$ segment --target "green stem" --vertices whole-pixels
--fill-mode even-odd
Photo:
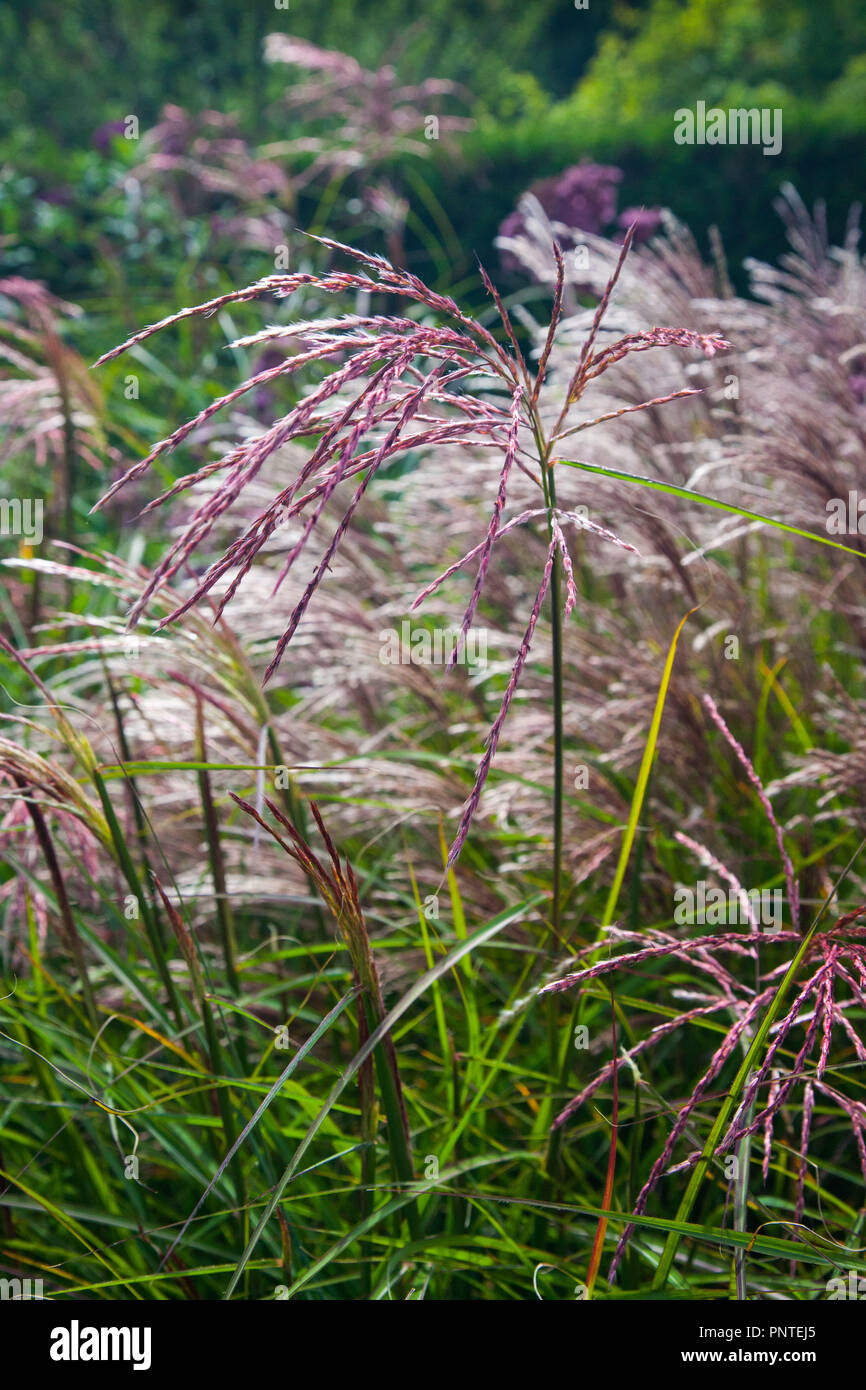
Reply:
[[[67,943],[75,961],[81,985],[85,1008],[91,1025],[95,1030],[98,1025],[97,1010],[90,984],[80,938],[51,836],[40,808],[23,778],[13,773],[13,779],[18,786],[31,820],[52,880],[60,917],[64,927]]]
[[[741,1142],[737,1151],[737,1169],[734,1184],[734,1231],[745,1233],[747,1228],[749,1187],[748,1180],[752,1141],[752,1136],[747,1136]],[[734,1256],[736,1294],[738,1301],[747,1301],[746,1268],[746,1250],[740,1247],[735,1249]],[[755,1105],[753,1100],[745,1116],[745,1125],[750,1125],[754,1118]]]
[[[553,718],[554,752],[552,898],[550,931],[557,946],[561,946],[563,817],[564,793],[564,699],[562,654],[563,636],[562,589],[562,562],[558,547],[554,553],[551,581]],[[547,1021],[549,1064],[551,1076],[559,1076],[562,1066],[560,1035],[560,1009],[554,996],[549,1002]],[[553,510],[556,505],[556,490],[552,466],[549,461],[549,446],[545,446],[541,451],[543,491],[548,512],[548,539],[553,543]],[[544,1165],[548,1178],[554,1178],[559,1170],[559,1156],[562,1137],[560,1129],[548,1132]],[[539,1127],[549,1129],[552,1100],[549,1096],[539,1113]]]
[[[214,891],[215,911],[219,928],[227,979],[232,994],[236,996],[239,992],[239,982],[236,963],[236,945],[234,921],[228,892],[225,865],[219,831],[219,824],[208,772],[203,769],[198,773],[199,790],[202,804],[209,862]],[[196,713],[196,757],[203,764],[207,764],[207,748],[205,739],[203,710],[201,698],[197,696]]]
[[[564,701],[562,656],[563,634],[563,620],[561,594],[562,563],[558,548],[555,553],[551,578],[553,705],[554,739],[553,876],[552,891],[551,928],[555,941],[560,942],[561,931],[563,820],[564,780]],[[556,507],[556,492],[552,469],[545,460],[543,475],[545,499],[548,510]],[[552,516],[549,512],[548,520],[549,536],[553,539]]]

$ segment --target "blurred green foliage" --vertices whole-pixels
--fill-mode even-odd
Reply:
[[[287,7],[236,0],[160,0],[143,6],[124,0],[6,0],[0,14],[4,101],[0,102],[0,246],[4,268],[39,274],[63,292],[78,293],[91,273],[95,244],[108,245],[124,220],[115,166],[134,154],[113,148],[110,161],[92,145],[96,129],[135,112],[144,132],[167,104],[237,113],[240,130],[251,142],[300,138],[305,126],[278,101],[292,70],[263,64],[265,34],[280,30],[350,54],[368,68],[391,62],[406,83],[437,76],[465,83],[477,129],[464,140],[462,161],[441,150],[425,167],[424,178],[456,230],[465,254],[462,276],[475,254],[496,266],[491,240],[523,188],[585,158],[623,167],[622,205],[668,205],[701,236],[712,222],[722,231],[735,277],[745,255],[774,258],[782,245],[771,201],[783,180],[794,183],[808,202],[824,196],[835,228],[862,192],[863,138],[866,131],[866,10],[859,0],[789,0],[771,6],[752,0],[668,0],[579,8],[569,0],[475,0],[432,0],[420,11],[400,0],[345,0],[330,6],[287,0]],[[780,106],[784,114],[783,152],[770,158],[754,147],[682,147],[673,143],[673,111],[699,100],[715,106]],[[161,242],[177,261],[177,229],[154,207],[147,248],[133,235],[124,242],[127,261],[154,260]],[[296,214],[301,226],[311,209],[302,203]]]
[[[565,96],[591,56],[597,38],[608,17],[602,5],[580,14],[565,0],[475,0],[470,8],[459,0],[429,0],[421,10],[401,0],[344,0],[334,5],[309,4],[308,0],[290,0],[286,8],[243,0],[153,0],[143,7],[124,0],[104,0],[98,6],[83,0],[7,0],[0,12],[0,48],[3,52],[8,97],[0,114],[0,134],[5,138],[22,124],[46,131],[65,144],[80,143],[93,127],[135,109],[144,124],[155,119],[166,100],[191,107],[241,108],[255,122],[262,91],[261,41],[268,32],[281,31],[351,54],[366,68],[393,61],[408,82],[441,75],[466,83],[494,109],[508,108],[521,88]]]

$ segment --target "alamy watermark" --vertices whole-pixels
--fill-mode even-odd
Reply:
[[[44,506],[43,499],[1,498],[0,503],[0,536],[19,536],[33,546],[41,544],[43,537],[43,518]]]
[[[429,629],[422,627],[413,628],[409,619],[404,619],[399,629],[381,630],[379,659],[382,664],[417,665],[444,665],[449,661],[460,636],[460,628]],[[485,629],[472,628],[466,635],[458,654],[457,663],[476,668],[486,668],[487,656],[487,633]]]
[[[849,490],[847,499],[833,498],[827,501],[826,506],[827,515],[825,525],[829,534],[842,535],[866,535],[866,495],[862,496],[855,490]]]
[[[860,1278],[855,1270],[848,1270],[847,1279],[842,1276],[836,1276],[829,1279],[825,1285],[828,1301],[850,1300],[859,1301],[866,1299],[866,1279]]]
[[[59,1325],[51,1331],[50,1359],[54,1361],[131,1362],[133,1371],[148,1370],[151,1365],[152,1328],[148,1327],[111,1326],[81,1326],[77,1319],[73,1319],[68,1327]]]
[[[44,1300],[44,1282],[42,1278],[32,1279],[28,1277],[23,1279],[17,1277],[9,1279],[0,1277],[0,1301],[15,1301]]]
[[[680,107],[674,114],[674,141],[678,144],[718,145],[725,144],[735,145],[762,144],[764,156],[779,154],[782,148],[782,108],[731,108],[726,111],[720,108],[707,109],[705,101],[697,101],[695,110]]]

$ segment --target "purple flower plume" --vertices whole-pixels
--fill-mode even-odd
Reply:
[[[148,512],[182,492],[219,477],[160,558],[129,616],[134,626],[155,594],[177,577],[195,572],[192,588],[161,621],[161,627],[178,621],[220,585],[214,618],[218,621],[277,527],[294,527],[293,539],[274,585],[275,595],[317,536],[328,512],[349,485],[354,488],[292,611],[263,677],[271,680],[337,554],[366,493],[385,464],[411,451],[455,445],[472,461],[485,449],[502,453],[499,481],[484,539],[422,591],[415,604],[476,557],[479,565],[450,662],[454,664],[473,625],[499,538],[519,525],[544,520],[548,541],[547,558],[538,593],[447,861],[452,865],[464,843],[522,673],[556,564],[562,566],[567,614],[577,601],[577,587],[563,528],[570,524],[630,552],[636,547],[562,503],[553,509],[546,503],[545,478],[554,467],[553,444],[587,385],[631,352],[676,345],[710,354],[727,346],[723,339],[672,328],[652,328],[596,350],[597,335],[632,240],[629,234],[602,298],[563,403],[561,386],[546,381],[562,310],[563,258],[554,246],[557,287],[546,341],[533,375],[502,297],[482,269],[482,279],[499,316],[504,341],[455,302],[388,260],[322,237],[312,238],[332,257],[348,257],[353,268],[274,274],[244,288],[179,311],[140,331],[99,359],[98,366],[168,327],[192,317],[209,317],[225,307],[275,297],[283,301],[300,291],[415,304],[421,312],[417,318],[365,311],[262,329],[238,340],[238,346],[265,349],[259,370],[176,429],[107,489],[99,508],[246,395],[255,401],[267,387],[269,414],[279,411],[278,390],[309,367],[317,368],[321,379],[266,428],[177,480],[144,509]],[[203,573],[193,561],[222,517],[228,515],[270,458],[286,444],[315,439],[301,468]],[[539,487],[543,504],[505,520],[510,478],[516,466]],[[689,394],[688,390],[587,420],[578,429]],[[277,356],[273,345],[294,342],[300,350]]]
[[[816,936],[807,953],[808,972],[782,1018],[773,1025],[770,1044],[745,1086],[736,1110],[714,1153],[715,1158],[736,1150],[744,1138],[763,1133],[762,1175],[766,1183],[771,1159],[774,1119],[798,1085],[803,1087],[803,1106],[794,1200],[797,1222],[803,1219],[807,1150],[814,1128],[815,1096],[827,1097],[848,1119],[866,1182],[866,1105],[827,1083],[834,1028],[852,1047],[859,1062],[866,1062],[866,1048],[847,1013],[866,1008],[866,928],[853,925],[866,911],[866,903],[838,918],[832,928]],[[724,953],[757,961],[758,946],[766,947],[767,937],[758,932],[736,932],[684,939],[662,931],[633,932],[611,927],[607,934],[614,940],[633,943],[638,949],[599,961],[597,944],[584,948],[577,954],[591,963],[559,980],[546,984],[538,993],[556,992],[669,955],[703,973],[716,991],[703,1002],[656,1026],[627,1051],[631,1060],[695,1020],[721,1013],[733,1013],[734,1020],[687,1100],[678,1106],[676,1119],[634,1205],[633,1215],[641,1216],[660,1181],[694,1166],[702,1150],[695,1146],[683,1161],[673,1162],[677,1143],[689,1131],[700,1105],[741,1041],[747,1040],[762,1010],[770,1003],[788,960],[765,973],[757,990],[750,989],[718,960]],[[558,1127],[566,1123],[612,1077],[614,1065],[611,1061],[570,1101],[553,1122]],[[629,1223],[618,1241],[608,1276],[612,1282],[635,1226]],[[787,931],[773,934],[773,945],[800,943],[799,932]],[[782,1058],[793,1051],[793,1060],[783,1066]]]

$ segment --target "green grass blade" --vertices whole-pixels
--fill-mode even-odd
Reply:
[[[790,525],[777,520],[722,501],[713,497],[652,478],[568,459],[559,459],[555,461],[590,473],[602,475],[656,490],[675,497],[725,511],[816,542],[836,548],[856,556],[862,560],[866,558],[862,551],[842,544],[829,538]]]
[[[284,1191],[299,1165],[300,1161],[335,1102],[366,1059],[397,1022],[419,998],[469,952],[483,945],[519,917],[524,916],[543,901],[547,895],[540,893],[514,907],[506,910],[455,947],[430,970],[420,977],[390,1011],[344,1070],[282,1175],[236,1267],[223,1298],[229,1299]]]
[[[670,645],[630,809],[629,817],[617,867],[602,919],[601,928],[609,926],[612,922],[635,837],[657,744],[665,701],[671,677],[679,638],[686,621],[697,610],[697,606],[688,611],[680,621]]]

